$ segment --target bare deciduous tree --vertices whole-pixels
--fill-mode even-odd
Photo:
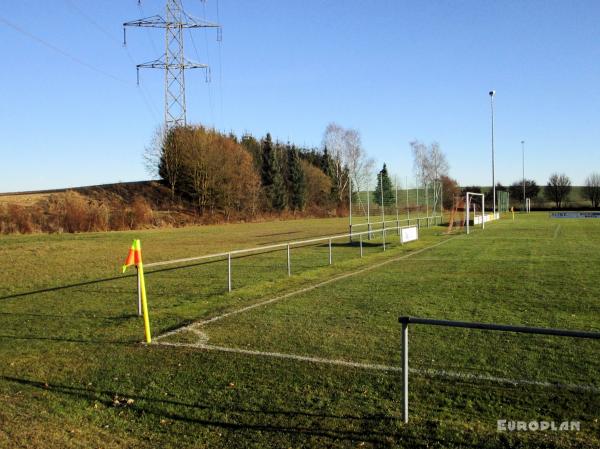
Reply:
[[[345,192],[348,187],[349,175],[353,182],[359,185],[364,185],[374,165],[374,161],[367,157],[366,153],[362,145],[360,134],[357,130],[351,129],[346,129],[335,123],[330,123],[325,130],[323,138],[323,144],[327,149],[334,163],[333,172],[334,189],[337,197],[338,202],[342,202],[345,196]]]
[[[592,207],[596,208],[600,207],[600,173],[593,173],[587,177],[585,181],[584,192],[585,196],[591,201]]]
[[[146,169],[151,176],[165,180],[170,188],[172,198],[174,198],[178,183],[180,179],[184,161],[184,153],[178,142],[177,134],[183,132],[184,128],[174,128],[166,132],[161,127],[156,130],[150,145],[144,151],[143,157]]]
[[[411,149],[413,154],[413,163],[415,174],[419,182],[424,183],[430,183],[439,180],[443,176],[448,176],[449,166],[446,157],[442,151],[438,142],[432,142],[429,146],[417,140],[410,142]]]
[[[345,154],[345,165],[348,167],[349,173],[353,183],[355,183],[357,188],[364,186],[368,191],[368,182],[373,170],[375,162],[372,158],[368,158],[362,144],[359,132],[353,129],[347,129],[344,134]]]
[[[323,146],[326,147],[333,162],[332,172],[333,178],[333,189],[339,202],[341,202],[343,195],[343,191],[347,182],[344,178],[344,155],[345,151],[344,138],[345,130],[339,125],[332,122],[326,128],[323,138]]]
[[[146,172],[154,179],[160,179],[159,169],[162,150],[164,131],[163,127],[158,126],[156,129],[152,137],[150,144],[145,148],[142,156]]]
[[[427,164],[428,154],[428,149],[426,145],[418,140],[414,140],[409,143],[413,154],[413,167],[417,181],[421,183],[425,181],[425,176]]]
[[[442,176],[447,176],[449,171],[449,166],[446,157],[442,151],[438,142],[434,142],[430,145],[425,173],[426,173],[426,180],[429,182],[440,180]]]
[[[442,187],[441,179],[448,176],[449,166],[446,157],[442,151],[438,142],[433,142],[428,146],[422,142],[416,140],[409,143],[413,154],[413,164],[417,181],[425,185],[429,185],[433,190],[433,206],[434,211],[438,205],[443,192]]]
[[[550,177],[547,185],[545,188],[545,193],[547,198],[554,202],[557,209],[560,209],[568,197],[571,190],[571,182],[569,178],[566,174],[553,173]]]

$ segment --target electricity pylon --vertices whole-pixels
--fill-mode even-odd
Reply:
[[[184,30],[196,28],[217,28],[220,40],[220,25],[193,18],[184,11],[180,0],[166,0],[166,17],[157,15],[124,23],[124,45],[126,45],[126,27],[165,28],[166,45],[165,52],[159,59],[136,65],[138,85],[140,68],[164,69],[165,75],[165,88],[164,92],[165,110],[165,130],[177,126],[183,126],[187,125],[186,114],[185,73],[186,69],[209,69],[208,65],[188,60],[185,56],[184,49]]]

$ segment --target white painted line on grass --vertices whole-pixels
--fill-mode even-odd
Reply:
[[[186,326],[181,327],[157,336],[154,340],[156,341],[177,333],[198,328],[234,315],[246,312],[255,308],[260,307],[298,295],[347,278],[353,276],[364,273],[401,260],[408,258],[439,246],[462,236],[455,236],[432,245],[401,256],[386,260],[382,262],[362,268],[358,270],[342,274],[302,289],[287,293],[271,299],[257,303],[202,321],[196,322]]]
[[[401,372],[402,367],[381,364],[367,363],[302,355],[234,348],[208,344],[208,335],[201,331],[201,327],[225,318],[298,295],[346,278],[376,269],[380,267],[427,251],[464,235],[458,235],[413,252],[347,273],[342,274],[302,289],[298,290],[208,319],[190,324],[165,333],[155,338],[153,345],[188,348],[253,356],[293,360],[303,362],[351,367],[353,368],[392,372]],[[419,375],[430,377],[439,377],[465,380],[484,381],[512,385],[525,385],[541,387],[600,393],[600,389],[592,385],[586,385],[555,383],[523,379],[514,379],[494,376],[434,369],[418,369],[410,368],[410,372]],[[176,342],[158,341],[167,337],[188,331],[197,336],[196,342]]]
[[[402,367],[381,364],[365,363],[336,359],[330,359],[319,357],[290,354],[275,352],[269,352],[220,346],[210,345],[203,343],[191,343],[161,342],[157,345],[181,347],[188,347],[205,350],[239,354],[253,356],[266,357],[321,364],[333,365],[372,370],[394,372],[402,372]],[[596,393],[600,393],[600,389],[592,385],[581,385],[575,384],[555,383],[524,379],[514,379],[503,377],[451,371],[436,369],[418,369],[410,368],[409,372],[423,376],[434,377],[440,377],[465,380],[486,381],[496,383],[515,385],[526,385],[539,387],[564,389]]]
[[[553,239],[556,239],[558,236],[561,226],[559,223],[556,227],[554,232]]]

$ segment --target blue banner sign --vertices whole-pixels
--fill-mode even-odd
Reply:
[[[554,212],[550,214],[550,218],[564,218],[585,219],[594,219],[592,218],[600,219],[600,212]]]

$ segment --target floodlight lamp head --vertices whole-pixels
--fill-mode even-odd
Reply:
[[[491,90],[489,93],[490,97],[491,97],[495,96],[496,92],[495,90]]]

